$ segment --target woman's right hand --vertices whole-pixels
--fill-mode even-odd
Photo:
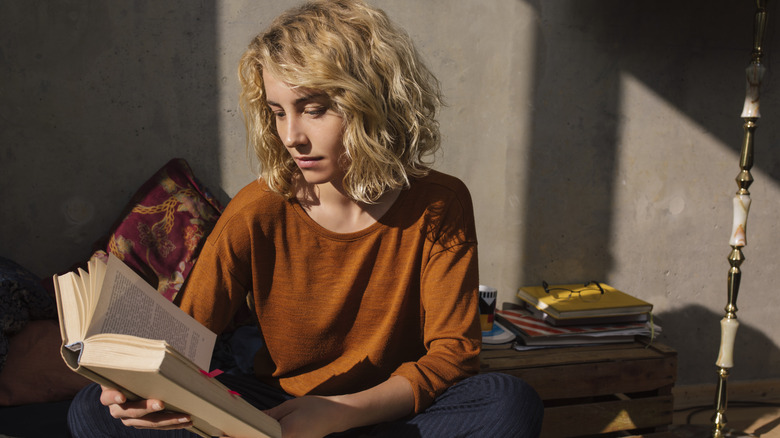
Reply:
[[[189,416],[181,413],[166,411],[162,401],[153,399],[147,400],[127,401],[126,397],[120,391],[101,385],[102,392],[100,398],[101,404],[109,407],[110,414],[115,418],[120,419],[125,425],[141,429],[177,429],[191,426],[191,420]]]

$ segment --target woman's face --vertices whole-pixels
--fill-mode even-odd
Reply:
[[[263,78],[268,106],[274,115],[278,135],[298,166],[306,182],[315,185],[329,183],[340,185],[345,171],[341,163],[344,150],[343,141],[343,119],[332,107],[332,103],[326,94],[315,90],[292,87],[264,71]]]

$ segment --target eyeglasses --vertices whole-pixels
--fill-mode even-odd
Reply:
[[[583,301],[590,302],[598,301],[605,292],[601,285],[595,281],[590,281],[584,284],[582,289],[572,289],[556,287],[551,289],[546,281],[542,281],[542,286],[545,292],[557,300],[569,300],[575,295],[579,296]]]

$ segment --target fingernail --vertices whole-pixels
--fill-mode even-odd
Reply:
[[[158,411],[162,409],[162,406],[158,403],[154,403],[152,407],[155,411]]]
[[[186,423],[190,422],[190,418],[188,417],[182,417],[177,420],[181,423]]]
[[[118,395],[115,397],[115,401],[117,404],[121,404],[124,403],[124,400],[122,396]]]

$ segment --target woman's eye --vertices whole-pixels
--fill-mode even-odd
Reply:
[[[319,116],[324,114],[327,110],[324,108],[311,108],[305,110],[304,113],[313,116]]]

